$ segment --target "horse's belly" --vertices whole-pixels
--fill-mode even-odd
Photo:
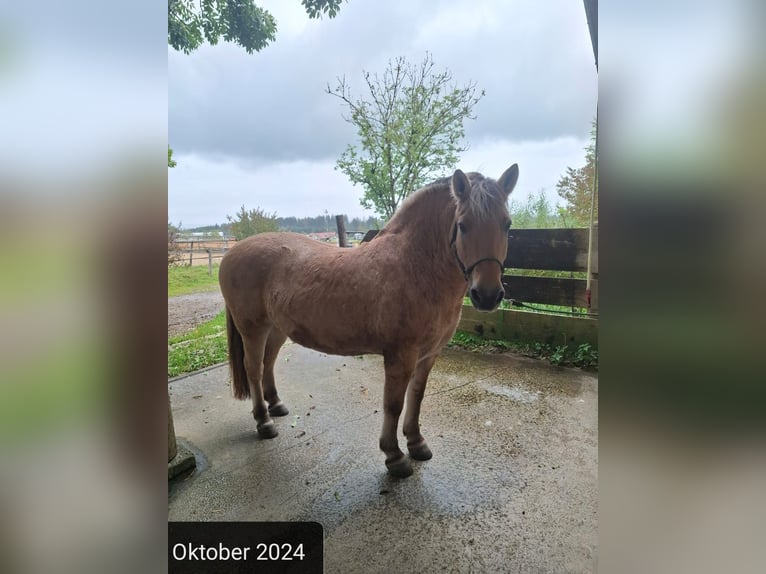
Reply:
[[[327,332],[315,332],[300,326],[296,326],[287,333],[291,340],[300,345],[309,348],[328,354],[342,355],[378,354],[381,352],[373,342],[361,337],[352,337],[347,334],[338,334]]]

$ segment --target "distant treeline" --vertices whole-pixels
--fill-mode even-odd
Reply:
[[[570,208],[558,205],[549,199],[543,189],[529,194],[524,200],[510,199],[509,210],[512,220],[512,227],[516,229],[585,227],[588,223]],[[319,215],[315,217],[298,218],[294,217],[273,217],[280,230],[306,234],[317,232],[336,232],[335,215]],[[364,231],[382,228],[384,223],[371,216],[366,219],[355,218],[350,219],[344,215],[346,231]],[[228,236],[237,235],[231,231],[231,222],[185,230],[192,232],[223,232]],[[590,198],[582,194],[585,199],[581,201],[589,209]],[[585,211],[584,207],[579,211]]]
[[[280,230],[301,233],[308,233],[332,231],[336,231],[335,215],[319,215],[314,217],[297,218],[293,217],[277,217],[276,220]],[[382,227],[382,222],[373,217],[362,219],[355,217],[351,219],[344,215],[346,231],[366,231],[372,229],[378,229]],[[231,236],[230,223],[225,223],[191,228],[183,231],[208,233],[215,232],[221,232]]]
[[[302,218],[290,217],[278,217],[277,221],[280,229],[287,231],[291,231],[301,233],[336,231],[336,223],[334,215],[317,215],[319,216]],[[382,227],[381,223],[375,217],[370,217],[366,219],[355,218],[351,219],[344,215],[345,225],[346,231],[365,231]]]

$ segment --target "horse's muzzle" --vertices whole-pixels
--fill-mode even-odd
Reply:
[[[503,299],[505,294],[503,287],[482,288],[480,287],[472,287],[469,292],[469,296],[474,307],[481,311],[492,311],[497,308],[500,303]]]

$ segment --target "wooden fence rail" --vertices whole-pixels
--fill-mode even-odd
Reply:
[[[594,227],[590,307],[586,291],[586,279],[589,232],[586,228],[548,229],[511,229],[508,235],[508,250],[505,262],[506,271],[503,281],[507,299],[526,304],[553,305],[577,309],[587,309],[587,315],[568,316],[559,314],[531,313],[510,309],[499,310],[491,313],[482,313],[469,306],[463,308],[459,329],[477,333],[485,337],[543,342],[555,345],[576,345],[587,342],[597,348],[598,340],[598,228]],[[371,229],[362,241],[371,241],[380,232]],[[554,278],[551,272],[557,272]]]
[[[588,228],[567,228],[565,229],[522,229],[509,231],[507,256],[504,264],[507,270],[503,278],[506,294],[506,298],[525,303],[532,303],[581,308],[588,308],[586,292],[586,280],[582,277],[557,277],[529,275],[529,271],[553,271],[584,274],[587,270]],[[592,276],[590,313],[596,313],[598,308],[598,228],[594,227],[594,250],[592,256]],[[371,229],[362,242],[371,240],[380,232]]]
[[[228,238],[204,237],[194,238],[176,239],[169,247],[176,255],[176,264],[192,266],[203,265],[208,265],[209,272],[212,276],[212,265],[220,262],[226,252],[236,241]]]

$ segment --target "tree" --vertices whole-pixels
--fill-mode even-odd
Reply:
[[[168,167],[171,168],[176,167],[176,161],[172,159],[173,151],[168,145]]]
[[[512,221],[512,228],[517,229],[527,229],[554,228],[563,226],[566,227],[566,222],[562,222],[562,218],[555,208],[549,201],[543,188],[536,193],[531,193],[523,203],[512,199],[509,206],[509,211]]]
[[[230,223],[230,233],[238,240],[260,233],[269,232],[274,232],[279,230],[276,213],[268,214],[259,208],[247,211],[243,205],[235,217],[227,215],[227,219]]]
[[[177,265],[181,262],[182,256],[181,250],[178,244],[178,238],[180,231],[181,223],[177,226],[174,225],[168,220],[168,267]]]
[[[354,98],[345,78],[338,78],[335,88],[327,87],[327,93],[341,99],[351,114],[343,119],[357,127],[359,146],[348,145],[335,166],[348,176],[353,183],[362,185],[365,190],[360,204],[367,209],[374,209],[383,219],[389,219],[404,198],[425,184],[453,168],[459,159],[458,154],[468,148],[461,143],[464,135],[463,121],[476,118],[471,115],[474,105],[484,96],[484,91],[477,93],[475,82],[460,87],[453,83],[451,71],[436,71],[432,57],[428,53],[419,65],[409,64],[402,56],[390,62],[382,77],[363,72],[369,99]]]
[[[595,190],[593,189],[596,158],[595,148],[597,133],[595,120],[592,125],[590,144],[586,149],[585,166],[575,169],[567,166],[565,175],[560,178],[556,186],[558,195],[564,200],[564,216],[571,225],[589,226],[592,193],[596,192],[596,199],[598,195],[597,181]],[[598,201],[594,207],[594,219],[598,219]]]
[[[222,37],[226,42],[233,42],[244,48],[249,54],[260,51],[274,41],[278,24],[270,12],[254,4],[253,0],[168,0],[168,44],[176,50],[188,54],[195,50],[205,41],[212,45],[216,45]],[[342,0],[300,0],[310,18],[318,18],[326,14],[331,18],[336,17]]]

